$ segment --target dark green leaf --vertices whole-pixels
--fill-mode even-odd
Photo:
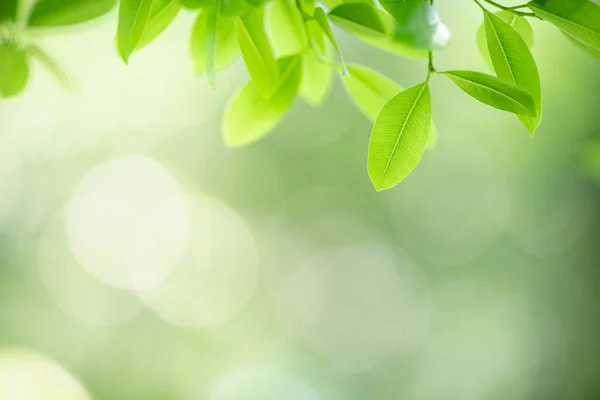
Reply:
[[[16,47],[16,45],[11,43],[0,44],[0,96],[6,98],[14,96],[22,92],[26,87],[29,77],[30,72],[29,63],[26,52]]]
[[[296,4],[295,0],[274,0],[268,15],[269,38],[273,48],[276,57],[279,58],[303,52],[308,48],[309,42],[302,15]]]
[[[539,73],[535,61],[523,39],[516,30],[501,18],[488,12],[484,12],[485,24],[487,42],[494,69],[498,77],[515,84],[529,94],[533,99],[536,105],[536,115],[532,117],[523,115],[517,115],[532,137],[540,123],[542,115],[542,100]]]
[[[36,27],[63,26],[75,24],[88,21],[108,13],[115,5],[118,0],[39,0],[33,8],[29,16],[28,25]]]
[[[431,108],[430,97],[427,83],[423,83],[400,93],[387,102],[377,117],[369,143],[368,164],[369,175],[377,191],[387,189],[396,185],[410,174],[421,160],[429,137],[431,120]]]
[[[247,145],[256,141],[266,135],[280,122],[292,105],[297,94],[301,79],[301,56],[293,56],[279,60],[281,78],[275,91],[271,96],[265,97],[253,81],[249,81],[235,97],[231,99],[224,114],[223,131],[224,139],[229,146],[236,147]]]
[[[570,2],[566,1],[549,1],[542,5],[540,2],[530,2],[528,5],[532,11],[545,20],[553,24],[582,43],[596,50],[600,51],[600,6],[591,1],[586,1]]]
[[[16,21],[18,16],[19,10],[19,0],[0,0],[0,22],[4,20]]]
[[[230,17],[222,16],[217,20],[216,35],[216,48],[214,65],[217,70],[225,67],[231,63],[239,54],[239,47],[237,41],[235,29],[235,17]],[[200,11],[196,21],[192,30],[191,43],[190,49],[195,69],[197,75],[207,73],[207,17],[210,13],[206,11]]]
[[[239,45],[250,76],[256,87],[265,97],[269,97],[276,89],[279,81],[277,61],[275,59],[271,47],[264,30],[264,9],[261,7],[249,11],[240,16],[237,25],[237,33]]]
[[[498,109],[524,115],[535,116],[536,112],[536,106],[532,97],[526,92],[515,85],[497,77],[477,72],[469,71],[449,71],[443,73],[450,79],[460,88],[466,93],[483,103]]]

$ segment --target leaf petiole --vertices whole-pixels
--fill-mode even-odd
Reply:
[[[516,15],[524,17],[530,17],[534,18],[541,19],[540,17],[533,13],[518,11],[520,9],[529,7],[525,4],[514,6],[505,6],[496,2],[492,0],[482,0],[485,2],[493,6],[502,10],[508,11]],[[482,9],[483,7],[482,5],[478,0],[474,0]]]

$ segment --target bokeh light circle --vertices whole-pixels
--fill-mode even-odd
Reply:
[[[167,276],[180,259],[188,241],[189,219],[185,195],[175,179],[163,166],[149,158],[137,155],[127,155],[106,161],[88,172],[74,191],[67,207],[66,223],[69,245],[76,259],[91,275],[108,284],[119,288],[138,289],[152,287]]]
[[[214,198],[198,194],[188,198],[191,225],[189,245],[182,259],[175,270],[162,282],[152,289],[139,292],[141,298],[147,306],[162,318],[176,325],[191,326],[204,326],[221,324],[233,318],[245,308],[252,298],[257,284],[259,268],[258,263],[258,252],[253,233],[242,217],[235,211]]]

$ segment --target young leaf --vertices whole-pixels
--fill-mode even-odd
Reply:
[[[423,49],[440,49],[445,47],[449,44],[451,36],[449,30],[442,22],[435,8],[429,0],[380,0],[381,5],[392,15],[395,20],[395,26],[394,37],[414,48]]]
[[[207,10],[206,12],[207,16],[206,33],[206,49],[207,53],[206,58],[207,76],[210,84],[214,89],[216,84],[215,67],[215,57],[217,41],[217,31],[218,21],[220,17],[221,0],[216,0],[216,6]]]
[[[43,50],[39,46],[34,46],[27,49],[29,54],[40,62],[56,79],[65,89],[70,90],[74,87],[73,86],[68,77],[59,65]]]
[[[526,92],[517,86],[497,77],[477,72],[469,71],[448,71],[443,73],[466,93],[483,103],[498,109],[518,114],[532,116],[536,116],[536,105],[531,96]]]
[[[431,106],[428,86],[426,82],[401,92],[386,103],[378,116],[373,129],[369,144],[368,161],[368,170],[370,178],[378,192],[396,185],[410,174],[422,158],[429,136],[431,120]]]
[[[118,0],[39,0],[34,6],[29,16],[28,22],[28,26],[35,27],[50,27],[71,25],[88,21],[108,13],[115,5]]]
[[[534,33],[531,24],[524,18],[506,10],[501,10],[495,13],[495,14],[504,20],[516,30],[521,36],[529,48],[533,47],[534,39]],[[478,29],[476,35],[476,42],[481,55],[488,66],[493,70],[493,66],[488,49],[485,28],[483,22]]]
[[[4,20],[15,21],[17,20],[19,9],[19,0],[2,0],[0,3],[0,23]]]
[[[193,10],[198,9],[209,7],[213,5],[215,1],[211,0],[179,0],[180,3],[182,7]]]
[[[337,53],[339,58],[342,63],[345,70],[344,72],[347,74],[347,70],[341,52],[334,35],[326,15],[324,11],[321,7],[316,7],[314,11],[314,17],[317,22],[321,27],[323,31],[327,37]]]
[[[313,107],[317,107],[323,103],[326,99],[331,90],[333,81],[333,67],[318,58],[324,56],[327,60],[331,55],[331,48],[325,40],[323,32],[316,21],[311,20],[306,23],[314,48],[305,53],[302,57],[302,79],[300,87],[300,94],[304,100]]]
[[[220,69],[226,67],[236,58],[239,53],[239,48],[235,32],[235,18],[222,16],[217,20],[216,33],[216,39],[215,58],[214,63],[215,69]],[[192,30],[190,50],[195,69],[195,73],[199,75],[207,72],[207,18],[210,12],[204,11],[200,11]]]
[[[278,58],[300,53],[307,49],[309,44],[303,18],[296,4],[295,0],[274,0],[268,14],[269,38],[276,56]]]
[[[259,91],[257,86],[253,81],[249,81],[230,101],[224,114],[223,131],[224,138],[228,146],[235,147],[247,145],[260,139],[275,127],[285,115],[292,105],[298,92],[301,78],[300,56],[293,56],[279,60],[280,72],[280,80],[277,88],[271,96],[266,97]]]
[[[16,95],[22,92],[25,88],[27,84],[30,72],[29,63],[26,52],[16,47],[16,45],[11,43],[0,44],[0,97],[8,98]]]
[[[569,34],[565,32],[562,32],[569,41],[582,50],[597,59],[600,60],[600,49],[595,49],[589,45],[586,44],[578,40]]]
[[[138,50],[146,46],[156,38],[167,28],[177,15],[181,7],[178,0],[154,0],[144,29],[139,41],[134,50]]]
[[[529,94],[534,100],[536,107],[535,116],[517,115],[532,137],[540,123],[542,114],[542,100],[539,73],[534,59],[526,44],[517,31],[501,18],[486,11],[484,15],[487,42],[494,69],[498,77],[515,84]]]
[[[338,26],[362,40],[372,45],[389,52],[406,56],[417,58],[427,58],[428,52],[424,50],[415,48],[393,38],[392,35],[395,28],[395,22],[393,17],[384,11],[372,4],[362,3],[346,3],[334,8],[328,15],[331,20]]]
[[[532,2],[528,3],[529,8],[538,16],[556,26],[582,43],[596,50],[600,50],[600,5],[588,0],[578,1],[579,2],[559,1],[549,1],[542,5],[541,2]]]
[[[279,74],[277,61],[275,59],[271,47],[264,30],[264,9],[261,7],[249,11],[240,16],[237,22],[237,35],[240,48],[250,76],[256,87],[265,97],[269,97],[276,89],[279,81]]]

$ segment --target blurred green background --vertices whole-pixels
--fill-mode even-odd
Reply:
[[[227,99],[248,79],[241,60],[219,74],[217,91],[210,88],[205,77],[193,78],[187,43],[194,15],[185,11],[154,44],[134,55],[126,67],[115,52],[116,11],[99,21],[43,39],[44,48],[62,64],[77,86],[68,94],[37,64],[26,93],[0,105],[0,399],[99,400],[363,400],[472,400],[597,399],[600,395],[599,219],[600,151],[600,66],[550,26],[533,20],[537,38],[533,50],[540,70],[545,111],[542,125],[533,140],[514,116],[480,105],[440,76],[432,80],[434,119],[439,131],[438,147],[426,153],[417,170],[395,189],[376,194],[366,173],[366,155],[371,126],[346,96],[339,80],[326,104],[315,111],[298,99],[290,115],[264,140],[245,149],[226,149],[220,136],[221,115]],[[487,70],[475,46],[475,33],[483,17],[473,1],[438,1],[439,12],[454,35],[452,46],[436,55],[436,68]],[[423,80],[426,63],[386,54],[337,31],[345,59],[375,68],[407,87]]]

